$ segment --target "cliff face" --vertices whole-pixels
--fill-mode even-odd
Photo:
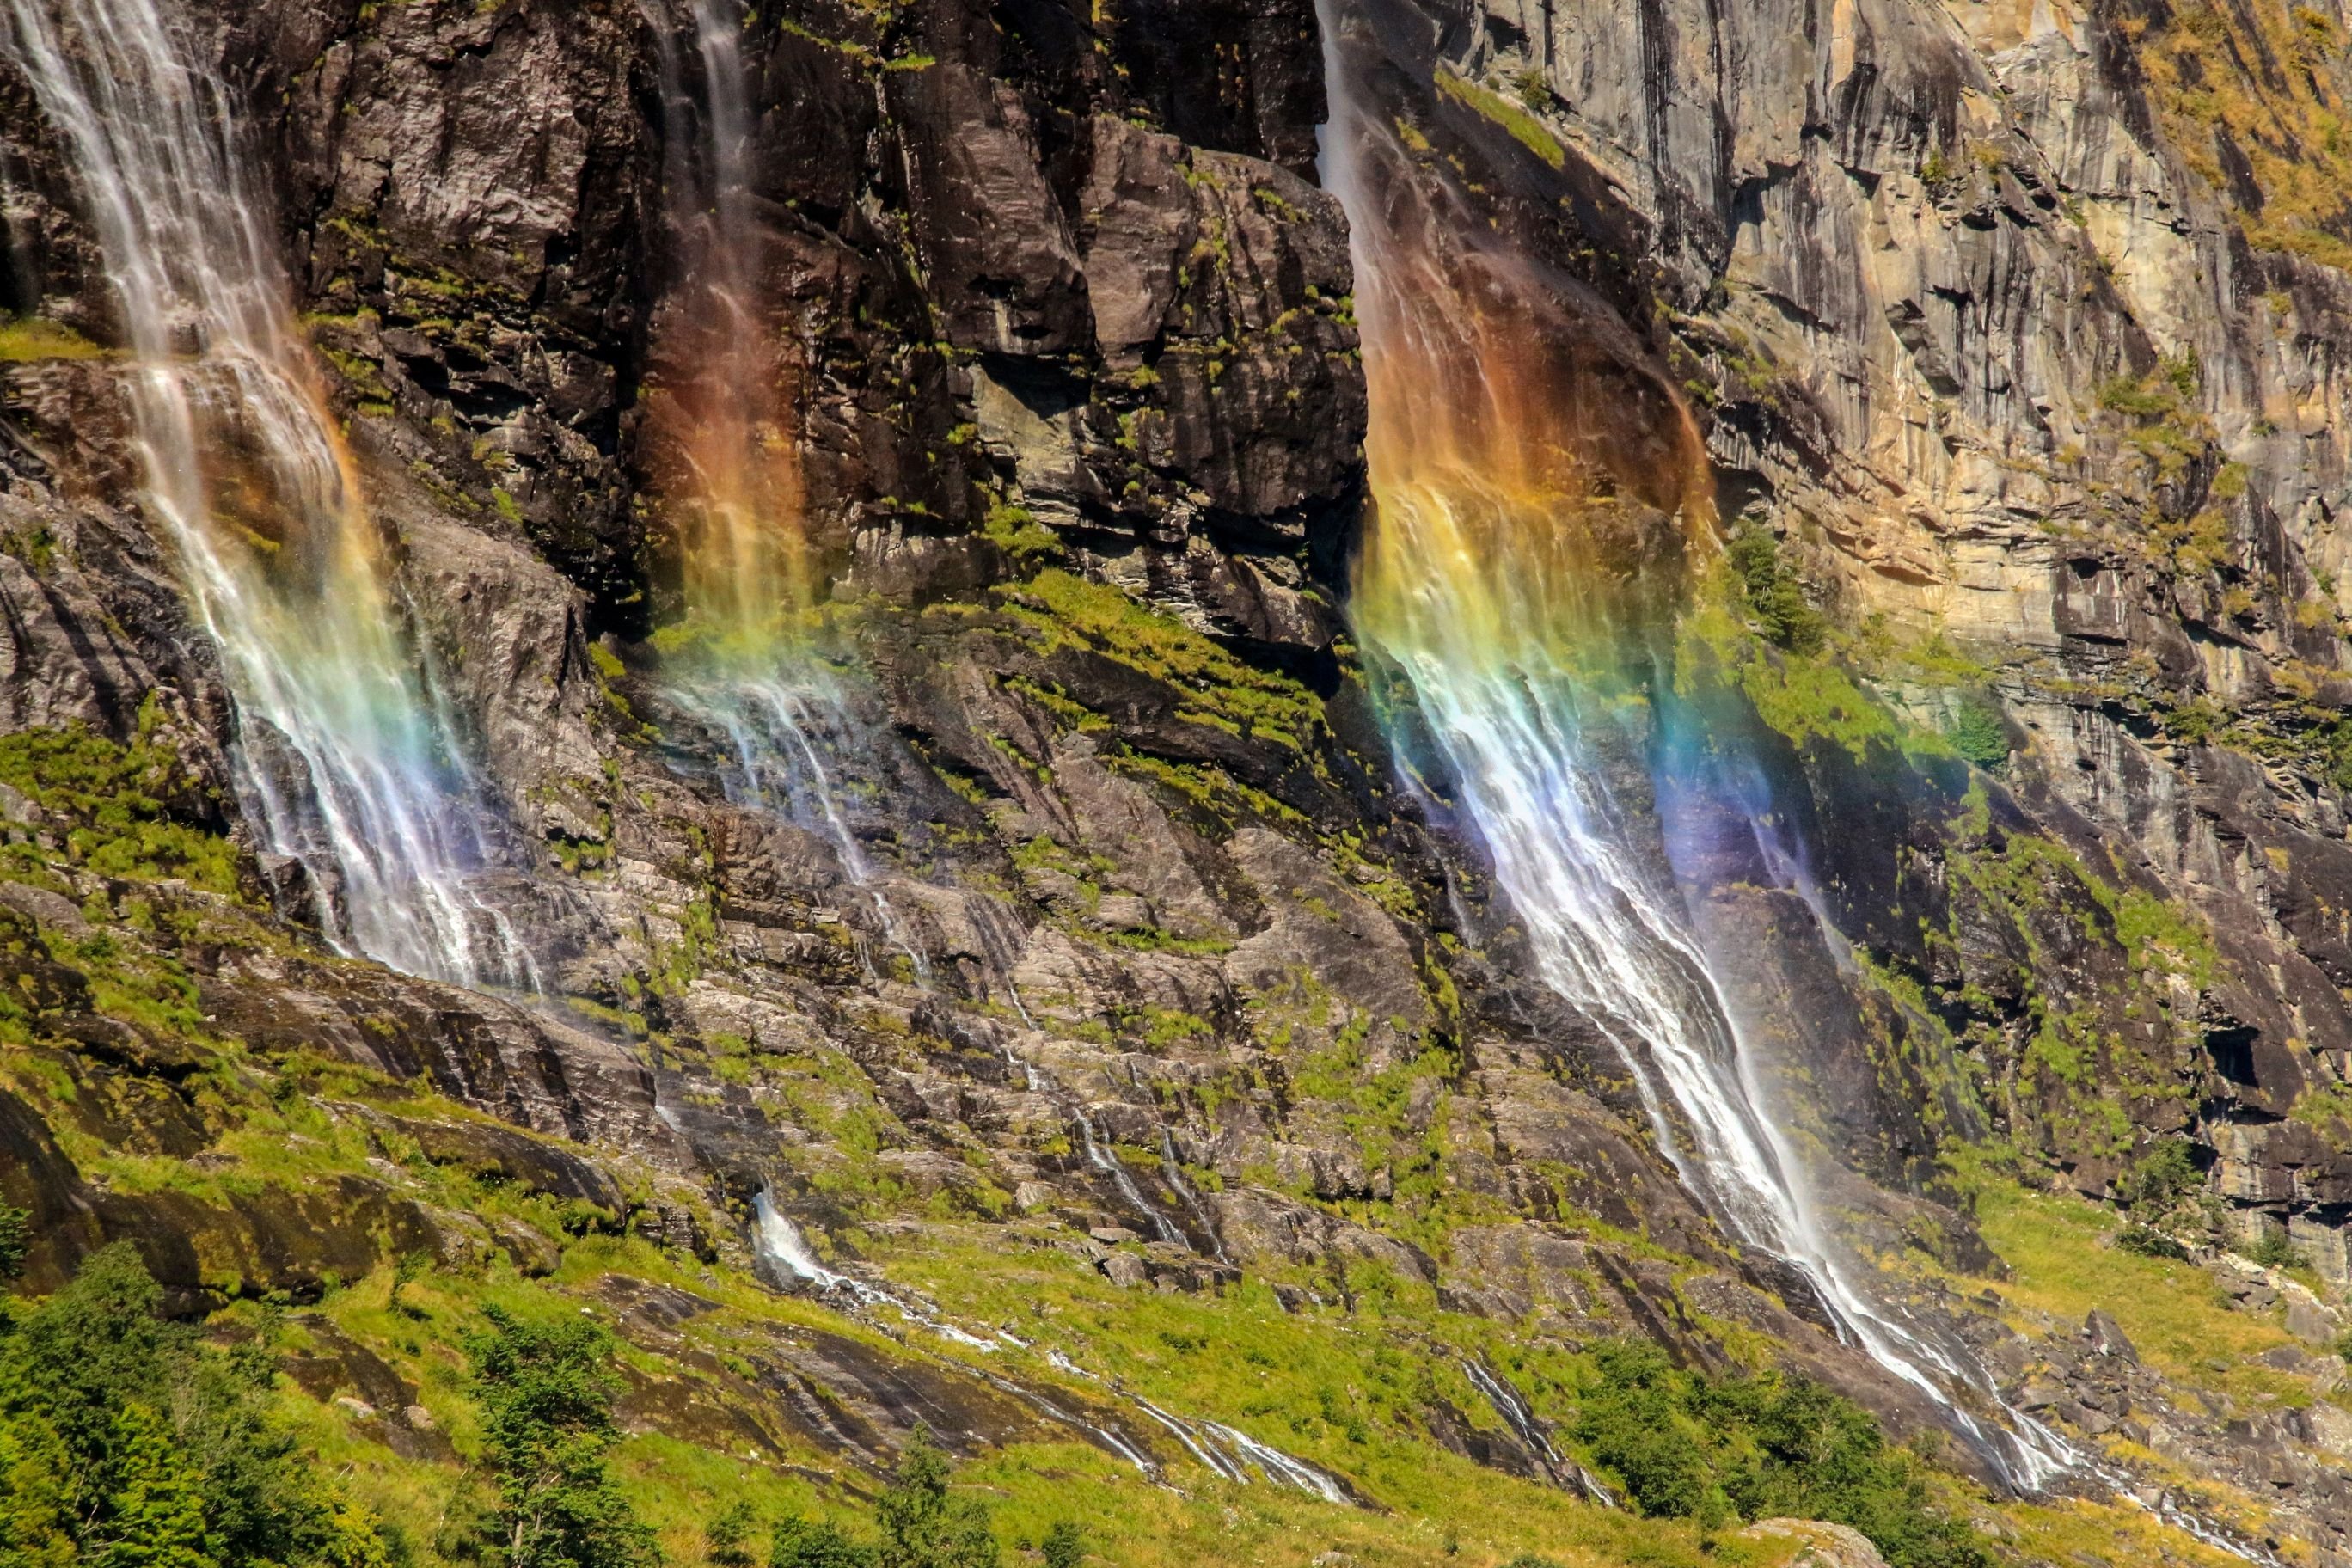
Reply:
[[[655,1438],[855,1473],[921,1418],[961,1451],[1061,1443],[1183,1474],[1202,1441],[1045,1359],[1045,1345],[1182,1415],[1257,1423],[1358,1501],[1452,1519],[1480,1465],[1517,1478],[1475,1544],[1584,1543],[1573,1352],[1631,1332],[1703,1367],[1762,1356],[1830,1382],[1906,1436],[1948,1430],[1933,1403],[1842,1339],[1790,1266],[1730,1241],[1678,1179],[1616,1047],[1545,985],[1451,782],[1399,765],[1415,715],[1347,635],[1366,413],[1346,217],[1315,179],[1326,39],[1299,3],[763,7],[742,29],[761,317],[773,334],[822,606],[808,616],[796,800],[747,793],[733,736],[670,678],[685,566],[664,500],[684,481],[650,434],[688,284],[674,101],[698,70],[683,8],[507,3],[189,6],[197,58],[232,104],[401,615],[499,826],[483,896],[534,956],[541,995],[488,995],[334,952],[334,879],[264,845],[231,788],[237,704],[142,486],[89,177],[21,75],[0,64],[0,778],[8,784],[0,1195],[34,1216],[33,1289],[126,1236],[190,1313],[285,1291],[304,1307],[303,1388],[357,1395],[371,1470],[452,1464],[431,1348],[362,1298],[422,1253],[456,1321],[482,1281],[530,1277],[611,1315],[640,1352],[627,1415]],[[2333,1355],[2348,1262],[2352,726],[2336,510],[2351,428],[2334,386],[2352,236],[2334,205],[2343,26],[2310,8],[1953,4],[1371,5],[1345,8],[1344,48],[1417,179],[1542,273],[1572,323],[1584,439],[1627,477],[1696,428],[1738,579],[1718,743],[1753,760],[1801,874],[1727,813],[1699,847],[1638,837],[1674,872],[1823,1196],[1910,1309],[1987,1367],[2001,1395],[2133,1472],[2126,1484],[2337,1562],[2352,1514]],[[764,1205],[872,1287],[781,1305],[746,1280],[798,1287]],[[1259,1395],[1196,1363],[1221,1333],[1263,1360]],[[2084,1514],[2131,1552],[2142,1525],[2115,1501]],[[990,1360],[937,1330],[1013,1332]],[[2112,1250],[2123,1208],[2156,1256]]]
[[[2095,956],[2021,952],[1963,905],[1981,892],[1948,856],[1875,829],[1855,835],[1848,810],[1886,811],[1885,790],[1797,737],[1815,826],[1808,847],[1840,930],[1930,992],[1956,1036],[1983,1029],[1994,1120],[2092,1194],[2112,1194],[2141,1135],[2188,1132],[2208,1151],[2240,1225],[2285,1224],[2331,1283],[2344,1280],[2330,1101],[2342,1036],[2343,665],[2336,525],[2344,467],[2329,371],[2341,329],[2324,123],[2345,65],[2334,22],[2314,11],[1863,6],[1819,18],[1760,7],[1597,19],[1515,13],[1397,13],[1383,34],[1437,39],[1431,114],[1510,170],[1526,215],[1547,197],[1593,207],[1570,226],[1528,216],[1530,234],[1601,288],[1703,411],[1727,526],[1769,528],[1853,640],[1840,651],[1898,710],[1990,761],[2035,835],[2075,848],[2116,889],[2147,889],[2201,916],[2214,951],[2154,1017],[2100,1016],[2089,1087],[2128,1111],[2128,1126],[2070,1115],[2063,1086],[2035,1080],[2018,1012],[2075,1006]],[[1517,82],[1508,102],[1443,84]]]

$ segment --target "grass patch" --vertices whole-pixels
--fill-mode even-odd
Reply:
[[[43,318],[28,317],[0,322],[0,363],[29,363],[63,360],[88,360],[110,357],[110,352],[61,322]]]
[[[1118,589],[1051,567],[1024,584],[1004,590],[1008,611],[1042,633],[1047,653],[1072,647],[1091,649],[1193,696],[1195,700],[1180,709],[1177,716],[1303,752],[1322,726],[1322,703],[1302,684],[1240,659],[1209,638],[1144,605]]]
[[[2111,1311],[2146,1363],[2187,1384],[2215,1391],[2245,1408],[2300,1407],[2312,1402],[2308,1382],[2263,1364],[2257,1359],[2263,1352],[2295,1342],[2273,1315],[2234,1310],[2205,1271],[2184,1260],[2140,1255],[2114,1244],[2126,1223],[2108,1208],[2077,1196],[2033,1192],[1970,1158],[1958,1163],[1957,1176],[1971,1196],[1982,1237],[2013,1273],[1994,1288],[2013,1304],[2072,1328],[2096,1307]]]
[[[204,890],[235,897],[237,887],[237,853],[226,838],[173,820],[166,797],[185,796],[197,782],[182,769],[175,748],[157,736],[161,716],[152,700],[142,710],[137,734],[129,745],[120,745],[83,725],[32,728],[0,736],[0,781],[16,788],[67,827],[65,847],[71,859],[101,875],[130,879],[179,878]]]
[[[1441,95],[1461,103],[1502,129],[1555,171],[1564,168],[1567,152],[1555,135],[1520,104],[1442,68],[1436,73],[1435,81]]]

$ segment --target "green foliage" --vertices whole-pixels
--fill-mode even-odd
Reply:
[[[1871,1539],[1895,1568],[1990,1568],[1992,1554],[1969,1527],[1932,1505],[1916,1459],[1889,1447],[1867,1413],[1811,1380],[1775,1373],[1712,1377],[1675,1368],[1661,1347],[1644,1341],[1622,1341],[1596,1347],[1596,1385],[1587,1390],[1572,1436],[1622,1483],[1628,1500],[1645,1516],[1695,1519],[1710,1530],[1731,1520],[1781,1516],[1824,1519],[1851,1526]]]
[[[26,1211],[0,1204],[0,1279],[13,1279],[21,1274],[30,1245],[29,1215]]]
[[[226,839],[173,820],[164,797],[184,794],[194,786],[169,742],[155,738],[161,717],[152,701],[142,710],[137,735],[129,746],[119,745],[79,722],[63,728],[34,727],[0,736],[0,780],[22,792],[47,814],[68,826],[67,848],[74,859],[102,875],[138,879],[179,878],[212,892],[236,894],[236,854]]]
[[[2338,721],[2327,730],[2324,747],[2326,776],[2338,789],[2352,792],[2352,718]]]
[[[1068,1521],[1061,1521],[1051,1526],[1038,1545],[1045,1568],[1079,1568],[1087,1554],[1084,1533],[1077,1525]]]
[[[1659,1348],[1645,1342],[1626,1341],[1602,1345],[1596,1352],[1600,1384],[1585,1400],[1571,1436],[1620,1480],[1628,1498],[1643,1514],[1653,1517],[1696,1518],[1709,1529],[1724,1523],[1731,1510],[1692,1416],[1692,1382],[1672,1366]]]
[[[714,1516],[705,1529],[705,1561],[716,1568],[749,1568],[754,1559],[748,1543],[755,1526],[755,1512],[748,1500],[737,1499]]]
[[[2104,410],[2137,419],[2158,419],[2173,413],[2179,407],[2179,396],[2169,379],[2160,375],[2136,377],[2121,374],[2102,384],[2097,392],[2098,405]]]
[[[1826,660],[1793,657],[1781,661],[1760,656],[1750,659],[1740,668],[1740,686],[1764,723],[1802,746],[1818,738],[1844,748],[1859,761],[1879,743],[1918,751],[1924,742],[1940,752],[1944,743],[1932,734],[1898,728],[1884,708],[1835,665]]]
[[[1967,761],[1990,773],[1999,773],[2007,767],[2011,751],[2007,729],[1999,708],[1986,699],[1972,693],[1961,697],[1944,730],[1955,751]]]
[[[2173,1137],[2153,1146],[2117,1185],[2116,1196],[2126,1206],[2149,1209],[2161,1215],[2202,1184],[2202,1177],[2192,1158],[2189,1140]]]
[[[1767,641],[1790,652],[1810,656],[1819,652],[1825,637],[1826,622],[1805,598],[1801,582],[1782,559],[1777,540],[1768,529],[1748,521],[1734,531],[1727,544],[1727,557],[1739,582],[1747,605]]]
[[[496,1307],[485,1308],[488,1328],[467,1339],[488,1453],[499,1473],[500,1499],[494,1546],[505,1568],[647,1568],[660,1560],[650,1530],[639,1521],[607,1470],[607,1453],[618,1436],[611,1408],[620,1383],[608,1367],[616,1352],[610,1331],[590,1320],[566,1319],[546,1323],[526,1322]]]
[[[781,1521],[774,1534],[769,1568],[875,1568],[876,1555],[873,1547],[856,1541],[830,1522],[794,1518]]]
[[[2274,1268],[2293,1268],[2305,1266],[2307,1259],[2294,1245],[2284,1230],[2265,1230],[2257,1239],[2238,1248],[2242,1255],[2261,1267]]]
[[[158,1319],[161,1291],[128,1243],[92,1254],[68,1288],[39,1308],[9,1312],[0,1347],[0,1563],[102,1568],[246,1568],[249,1564],[283,1564],[292,1568],[386,1568],[383,1549],[369,1520],[330,1489],[266,1410],[272,1369],[267,1352],[250,1344],[226,1353],[201,1345],[190,1331]]]
[[[1001,1559],[985,1505],[975,1499],[953,1497],[950,1489],[950,1468],[948,1460],[919,1427],[901,1457],[895,1478],[877,1503],[877,1519],[884,1538],[878,1558],[880,1568],[994,1568]]]
[[[2187,1261],[2190,1256],[2187,1248],[2170,1236],[2146,1226],[2135,1225],[2126,1227],[2116,1237],[2116,1247],[2142,1257]]]
[[[997,1568],[1002,1560],[986,1506],[975,1499],[956,1497],[950,1489],[950,1463],[919,1426],[903,1453],[893,1479],[876,1504],[880,1542],[865,1543],[829,1522],[791,1518],[779,1523],[772,1547],[771,1568]],[[1077,1563],[1083,1556],[1083,1544],[1073,1530],[1059,1526],[1048,1535],[1048,1564]]]

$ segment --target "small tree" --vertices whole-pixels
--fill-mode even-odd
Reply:
[[[1040,1543],[1041,1553],[1046,1568],[1079,1568],[1087,1553],[1084,1534],[1078,1526],[1069,1521],[1061,1521],[1050,1527]]]
[[[954,1497],[950,1490],[950,1464],[924,1429],[919,1427],[903,1453],[895,1478],[877,1506],[884,1539],[879,1555],[880,1568],[997,1568],[1001,1559],[985,1505],[973,1499]]]
[[[205,1345],[188,1330],[159,1320],[162,1293],[133,1248],[120,1242],[88,1257],[71,1284],[37,1308],[0,1310],[0,1563],[12,1568],[235,1568],[263,1563],[313,1568],[387,1568],[373,1519],[319,1475],[268,1409],[273,1368],[265,1336],[226,1353]]]
[[[716,1568],[749,1568],[754,1559],[748,1543],[756,1523],[755,1515],[749,1502],[740,1499],[721,1509],[705,1528],[705,1561]]]
[[[85,1542],[95,1549],[90,1560],[99,1568],[215,1568],[220,1542],[208,1526],[202,1487],[174,1441],[171,1426],[148,1406],[131,1402],[115,1415],[115,1489],[109,1500],[102,1539]]]
[[[611,1411],[619,1383],[606,1368],[614,1352],[610,1333],[591,1321],[566,1320],[549,1324],[524,1323],[494,1306],[486,1311],[490,1327],[468,1339],[488,1447],[499,1478],[500,1506],[493,1520],[497,1543],[508,1568],[650,1568],[660,1561],[652,1531],[636,1517],[607,1470],[606,1455],[619,1436]]]
[[[0,1204],[0,1279],[13,1279],[22,1273],[31,1241],[30,1215],[25,1210]]]
[[[875,1548],[856,1541],[830,1522],[792,1517],[780,1521],[773,1535],[769,1568],[877,1568]]]

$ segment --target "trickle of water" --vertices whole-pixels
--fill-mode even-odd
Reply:
[[[1221,1263],[1231,1264],[1221,1236],[1190,1182],[1186,1180],[1169,1128],[1163,1123],[1160,1129],[1162,1155],[1170,1185],[1185,1204],[1204,1234],[1209,1237],[1214,1257]]]
[[[320,914],[336,946],[409,972],[462,983],[537,989],[529,957],[503,916],[484,901],[477,880],[499,858],[488,834],[491,815],[385,587],[386,568],[306,346],[295,334],[266,205],[247,189],[222,86],[197,63],[188,27],[151,0],[0,0],[0,50],[23,73],[73,156],[134,362],[125,379],[144,477],[144,502],[174,542],[196,616],[216,644],[239,725],[231,754],[239,804],[266,851],[299,858],[323,893]]]
[[[1124,1165],[1115,1155],[1103,1148],[1090,1115],[1080,1108],[1075,1118],[1081,1135],[1082,1148],[1089,1163],[1110,1179],[1132,1209],[1142,1214],[1153,1227],[1156,1237],[1161,1241],[1189,1247],[1190,1243],[1180,1228],[1146,1197]]]
[[[660,44],[668,224],[680,274],[659,310],[646,395],[654,486],[677,531],[686,620],[669,630],[666,694],[681,710],[728,739],[732,764],[721,781],[730,802],[760,807],[823,835],[920,985],[931,980],[927,956],[903,926],[848,823],[826,755],[857,735],[839,687],[811,646],[805,623],[813,600],[793,389],[797,368],[761,290],[769,242],[753,190],[753,130],[741,40],[748,19],[738,0],[683,0],[684,49],[667,0],[644,0]],[[880,978],[861,942],[868,979]]]
[[[775,1205],[767,1188],[755,1194],[752,1238],[755,1253],[780,1281],[807,1285],[823,1296],[860,1308],[886,1306],[929,1332],[978,1352],[993,1353],[1003,1345],[1027,1352],[1036,1347],[1002,1330],[987,1338],[942,1318],[916,1301],[824,1266],[796,1227]],[[1114,1387],[1116,1396],[1171,1432],[1206,1469],[1236,1484],[1249,1484],[1252,1466],[1269,1481],[1342,1504],[1355,1500],[1344,1484],[1326,1471],[1220,1423],[1181,1417],[1130,1392]],[[1118,1433],[1068,1413],[1034,1390],[980,1367],[973,1373],[1026,1402],[1060,1423],[1086,1434],[1155,1481],[1162,1481],[1161,1467]],[[1047,1363],[1066,1375],[1090,1383],[1104,1381],[1050,1344],[1039,1352]]]
[[[848,882],[866,902],[889,944],[908,961],[918,984],[929,985],[932,973],[927,959],[886,894],[840,806],[840,796],[825,761],[827,752],[845,743],[854,729],[846,708],[835,686],[813,667],[799,679],[721,667],[698,669],[674,681],[667,697],[679,710],[728,740],[730,764],[721,770],[721,786],[730,804],[755,807],[827,839]],[[859,954],[870,980],[880,977],[861,941]]]
[[[1485,1396],[1527,1449],[1556,1476],[1563,1474],[1573,1479],[1588,1500],[1612,1509],[1620,1506],[1612,1492],[1590,1472],[1558,1452],[1520,1392],[1510,1382],[1471,1358],[1460,1362],[1467,1380]]]

